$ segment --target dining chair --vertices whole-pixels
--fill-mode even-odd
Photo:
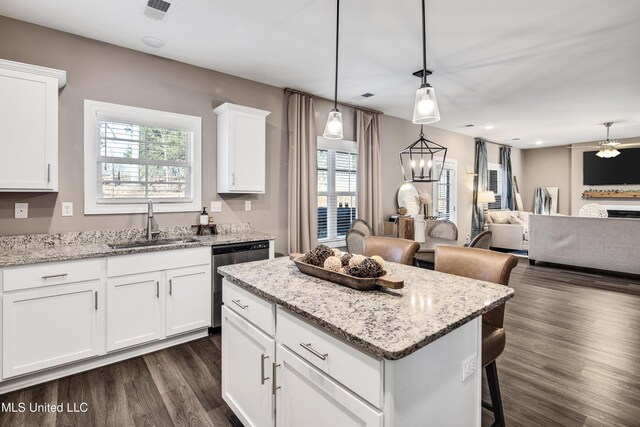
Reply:
[[[434,222],[429,231],[429,236],[434,237],[447,239],[454,240],[458,240],[458,230],[456,225],[451,220],[441,219]]]
[[[446,246],[437,246],[435,252],[435,270],[442,272],[490,282],[508,286],[511,271],[519,263],[515,256],[477,248]],[[491,410],[494,414],[495,426],[504,426],[505,424],[497,371],[496,360],[504,350],[506,342],[504,322],[505,303],[482,315],[482,365],[485,370],[491,398],[491,404],[482,401],[483,408]]]
[[[378,255],[386,261],[399,263],[407,265],[414,265],[414,257],[421,244],[411,240],[392,237],[374,236],[368,236],[364,238],[363,254],[366,256]]]
[[[365,235],[365,236],[369,236],[373,235],[373,233],[372,229],[366,221],[361,219],[355,219],[352,223],[350,229],[359,231]]]
[[[347,231],[346,238],[346,244],[348,252],[354,254],[364,254],[364,242],[365,234],[360,231],[356,229],[351,229]]]
[[[485,249],[489,249],[491,245],[492,231],[485,230],[474,237],[471,241],[468,246],[474,248]]]

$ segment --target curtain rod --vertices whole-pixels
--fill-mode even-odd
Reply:
[[[515,148],[513,146],[499,143],[484,139],[484,138],[479,137],[475,137],[476,139],[480,139],[488,143],[489,143],[503,147],[511,148]]]
[[[338,101],[338,104],[344,106],[352,108],[366,112],[374,114],[384,115],[384,113],[380,111],[364,107],[354,105]],[[306,96],[309,96],[313,98],[320,98],[329,101],[328,99],[316,96],[312,94],[298,90],[286,87],[284,90],[286,92],[294,93]]]

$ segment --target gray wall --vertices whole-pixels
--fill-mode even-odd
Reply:
[[[59,156],[60,182],[58,194],[0,193],[0,235],[24,234],[141,227],[145,225],[144,214],[83,216],[83,99],[89,99],[181,113],[202,117],[203,159],[202,205],[208,207],[211,200],[223,200],[223,213],[213,215],[217,222],[249,221],[259,230],[280,235],[276,249],[285,252],[287,236],[287,163],[286,98],[281,89],[248,80],[14,20],[0,16],[0,58],[66,70],[68,83],[59,96]],[[226,101],[271,111],[267,119],[267,178],[265,195],[217,195],[216,190],[216,121],[212,108]],[[385,216],[396,212],[396,192],[402,181],[397,153],[417,139],[419,127],[405,120],[383,115],[380,123],[383,164],[383,205]],[[472,177],[464,172],[473,168],[474,144],[473,138],[427,126],[427,137],[448,147],[448,158],[458,159],[458,222],[461,240],[470,229]],[[198,215],[194,213],[161,213],[156,216],[161,226],[194,224]],[[355,116],[353,108],[341,107],[345,128],[345,139],[355,140]],[[316,98],[317,128],[320,134],[333,103]],[[17,220],[13,218],[15,202],[29,202],[29,218]],[[514,172],[521,183],[521,151],[514,148],[512,157]],[[62,218],[61,202],[74,202],[74,216]],[[499,146],[488,144],[489,161],[499,163]],[[244,212],[244,200],[252,200],[252,211]]]
[[[523,150],[523,186],[521,195],[523,202],[526,211],[532,212],[534,207],[534,190],[538,187],[558,187],[558,213],[569,215],[571,211],[571,150],[565,146],[553,147]]]
[[[217,222],[249,221],[259,230],[280,235],[276,250],[284,251],[287,229],[287,162],[286,121],[284,95],[281,89],[209,70],[6,18],[0,16],[0,58],[66,70],[68,81],[59,98],[59,194],[0,193],[0,235],[144,227],[146,221],[143,214],[83,216],[83,99],[89,99],[181,113],[202,117],[202,205],[208,207],[212,200],[223,200],[223,213],[213,215]],[[212,108],[227,101],[271,111],[267,121],[267,168],[266,195],[216,195],[216,120]],[[195,224],[198,215],[194,213],[161,213],[156,216],[160,226]],[[13,218],[15,202],[29,202],[29,218],[17,220]],[[62,218],[61,202],[74,202],[74,216]],[[252,211],[244,212],[244,200],[252,200]]]
[[[602,189],[640,190],[640,185],[621,185],[583,186],[583,151],[594,151],[593,146],[598,144],[598,141],[575,144],[570,148],[563,146],[523,150],[524,191],[522,196],[525,207],[528,211],[533,211],[533,192],[536,187],[547,186],[559,188],[559,213],[577,216],[581,207],[587,203],[598,203],[604,205],[640,205],[640,201],[636,200],[612,199],[582,199],[582,192],[588,189]],[[625,143],[640,143],[640,137],[633,138],[619,139],[618,142]]]

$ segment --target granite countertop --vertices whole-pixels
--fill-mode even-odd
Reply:
[[[195,239],[195,242],[187,242],[174,244],[122,249],[113,249],[109,247],[108,242],[119,242],[123,243],[140,240],[137,234],[124,239],[120,233],[115,237],[108,237],[107,232],[101,232],[98,237],[73,239],[65,240],[63,244],[59,244],[59,238],[48,246],[42,244],[42,239],[30,246],[28,241],[8,247],[0,247],[0,268],[21,265],[33,264],[47,262],[53,262],[141,253],[177,249],[219,245],[276,239],[277,236],[254,231],[249,230],[245,231],[203,236],[185,235],[168,235],[161,238],[182,239]],[[25,236],[26,240],[32,236]]]
[[[219,267],[218,271],[230,281],[267,300],[278,304],[300,315],[325,330],[346,340],[372,354],[390,360],[401,359],[513,297],[514,289],[505,286],[393,263],[386,263],[385,269],[391,274],[403,278],[406,284],[403,289],[388,291],[359,291],[300,273],[294,263],[286,258]]]

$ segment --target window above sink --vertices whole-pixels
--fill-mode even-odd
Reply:
[[[201,117],[93,101],[85,99],[84,186],[84,214],[145,213],[148,200],[154,201],[156,212],[173,212],[198,211],[201,207]]]

